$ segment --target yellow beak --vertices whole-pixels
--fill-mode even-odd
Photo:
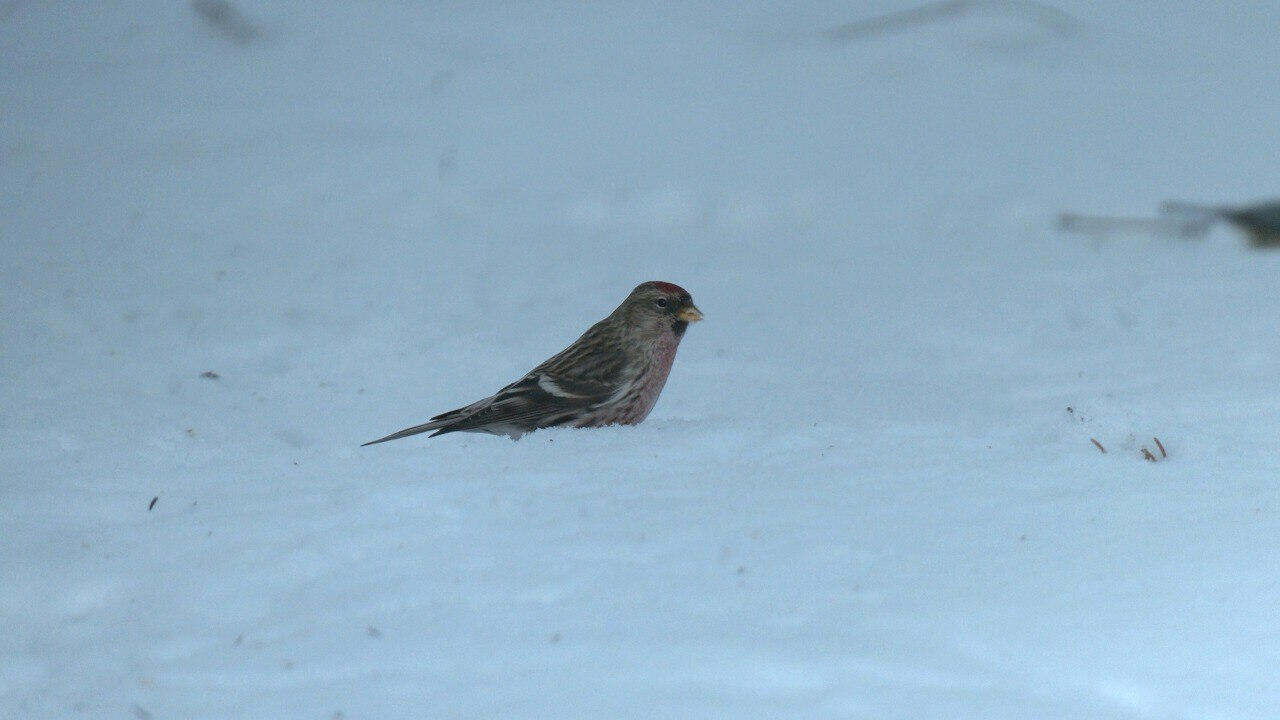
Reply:
[[[690,304],[680,309],[675,316],[677,320],[684,322],[696,322],[703,319],[703,314],[694,306]]]

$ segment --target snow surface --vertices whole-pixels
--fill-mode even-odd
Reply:
[[[0,716],[18,718],[1275,718],[1280,706],[1280,508],[1274,483],[1280,446],[1280,253],[1256,253],[1225,228],[1204,242],[1062,235],[1052,225],[1058,211],[1147,215],[1163,200],[1248,201],[1274,194],[1280,131],[1280,6],[1273,2],[1109,2],[975,3],[958,12],[851,36],[839,27],[914,6],[908,2],[764,4],[300,2],[242,1],[228,17],[216,2],[9,3],[0,4],[0,616]],[[708,319],[690,329],[656,412],[640,427],[541,431],[520,441],[466,434],[357,445],[490,393],[565,345],[648,278],[687,286]]]

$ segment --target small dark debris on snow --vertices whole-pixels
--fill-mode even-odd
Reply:
[[[1061,212],[1057,219],[1057,228],[1065,232],[1104,237],[1116,234],[1129,234],[1188,239],[1202,238],[1208,233],[1209,223],[1202,219],[1188,219],[1169,216],[1162,216],[1157,218],[1092,215],[1072,212]]]
[[[199,377],[212,380],[217,380],[221,377],[219,373],[211,370],[208,370],[201,373]]]
[[[875,16],[841,25],[824,32],[826,39],[836,45],[869,39],[887,34],[901,32],[953,20],[974,12],[982,12],[1011,16],[1020,16],[1045,30],[1061,37],[1069,37],[1079,33],[1082,23],[1064,11],[1050,5],[1030,0],[941,0],[916,7]]]
[[[1068,212],[1061,213],[1058,218],[1058,228],[1065,231],[1100,236],[1116,233],[1139,233],[1187,239],[1198,239],[1206,236],[1215,222],[1224,221],[1236,227],[1246,235],[1252,247],[1260,249],[1280,248],[1280,198],[1238,206],[1205,204],[1179,201],[1167,201],[1161,204],[1158,215],[1152,218],[1100,216]]]
[[[558,644],[562,639],[562,635],[558,632],[554,632],[549,638],[549,642],[553,644]]]
[[[373,638],[380,638],[382,635],[381,631],[371,625],[366,628],[366,636]]]
[[[1140,449],[1143,459],[1149,462],[1157,462],[1168,457],[1167,452],[1158,438],[1154,437],[1152,439],[1160,454],[1160,457],[1156,457],[1154,453],[1145,446]]]
[[[444,149],[438,157],[438,175],[441,180],[448,180],[455,176],[457,171],[457,147],[451,146]]]
[[[1091,443],[1099,449],[1101,453],[1106,454],[1106,450],[1098,440],[1094,438],[1090,438]]]
[[[151,713],[141,706],[135,704],[133,710],[134,716],[139,720],[150,720],[154,717]]]
[[[243,643],[244,639],[244,635],[239,633],[233,642],[233,646],[239,646]]]
[[[148,507],[148,511],[153,510],[156,505],[158,501],[158,496],[154,496],[149,503]]]
[[[234,5],[226,0],[194,0],[191,7],[197,15],[227,40],[240,45],[245,45],[259,39],[262,35],[261,29]]]

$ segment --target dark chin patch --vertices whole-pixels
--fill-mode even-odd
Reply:
[[[678,337],[682,336],[687,328],[689,323],[684,321],[675,321],[672,326],[673,333]]]

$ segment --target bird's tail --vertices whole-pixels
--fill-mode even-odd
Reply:
[[[404,429],[378,439],[362,444],[362,447],[411,436],[435,430],[432,436],[452,431],[449,426],[459,419],[466,416],[471,407],[469,406],[444,413],[433,418],[426,423]]]
[[[402,438],[434,430],[440,427],[439,423],[433,421],[424,424],[407,428],[378,439],[362,444],[361,447],[363,447],[388,441]]]

